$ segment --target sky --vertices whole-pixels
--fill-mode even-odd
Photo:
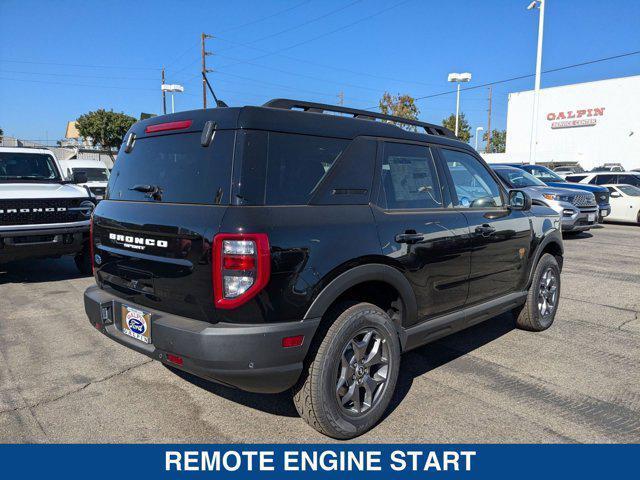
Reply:
[[[470,72],[473,78],[461,95],[461,108],[473,129],[487,126],[488,89],[482,84],[534,73],[537,43],[538,11],[527,11],[528,0],[441,1],[421,0],[318,0],[82,1],[0,0],[0,126],[8,136],[53,142],[63,137],[67,122],[100,107],[139,117],[142,112],[162,114],[160,86],[161,67],[166,67],[166,82],[183,84],[186,92],[175,95],[176,111],[202,108],[200,37],[202,31],[215,37],[207,41],[209,77],[217,96],[231,106],[260,105],[270,99],[283,97],[337,104],[342,91],[345,105],[357,108],[375,108],[384,91],[410,95],[417,98],[456,90],[446,79],[449,72]],[[640,50],[640,3],[635,0],[546,0],[543,71]],[[640,74],[640,54],[541,75],[543,87]],[[533,89],[534,79],[530,77],[493,86],[492,128],[505,129],[508,92]],[[455,111],[455,93],[417,100],[421,120],[437,123]]]

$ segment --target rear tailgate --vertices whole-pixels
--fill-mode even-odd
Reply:
[[[229,202],[234,136],[234,130],[216,131],[214,139],[208,147],[201,147],[200,132],[173,133],[137,139],[131,153],[120,152],[110,179],[106,200],[100,202],[94,213],[93,243],[96,276],[100,286],[127,301],[183,316],[204,320],[215,321],[211,273],[210,252],[212,238],[218,231]]]

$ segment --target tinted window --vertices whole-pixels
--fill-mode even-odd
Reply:
[[[513,168],[496,168],[495,171],[500,178],[511,188],[520,188],[532,186],[545,186],[545,184],[529,173],[519,169]]]
[[[619,188],[619,190],[627,195],[635,197],[640,197],[640,189],[636,186],[625,185],[621,185],[617,187]]]
[[[111,175],[108,190],[108,198],[115,200],[128,200],[137,201],[210,204],[219,203],[228,203],[231,178],[231,162],[233,155],[234,131],[216,131],[212,143],[207,147],[202,147],[200,143],[201,132],[168,135],[136,139],[132,152],[126,153],[121,149]],[[130,189],[141,185],[155,186],[161,190],[161,195],[153,199],[150,194]]]
[[[612,183],[617,183],[631,185],[636,186],[640,186],[640,176],[636,175],[630,175],[626,174],[628,175],[618,175],[618,181],[616,182],[609,182]]]
[[[550,170],[545,167],[537,166],[533,166],[529,168],[529,170],[533,176],[543,182],[564,182],[565,180],[554,172]]]
[[[566,180],[570,182],[578,183],[580,182],[588,176],[586,175],[570,175],[566,177]]]
[[[76,167],[72,169],[74,173],[85,172],[87,176],[88,182],[104,182],[108,181],[109,175],[107,169],[97,168],[88,168]]]
[[[452,150],[442,149],[441,151],[452,178],[458,200],[457,206],[467,208],[476,208],[502,206],[502,201],[498,184],[478,159],[466,153]]]
[[[301,135],[277,133],[269,133],[266,184],[266,203],[273,205],[304,205],[310,200],[311,193],[349,143],[347,140]]]
[[[0,181],[12,181],[29,180],[46,181],[59,180],[59,175],[53,159],[50,155],[35,153],[24,153],[0,152]]]
[[[597,175],[588,183],[593,184],[601,185],[608,184],[612,184],[619,183],[617,180],[618,175]]]
[[[442,208],[442,197],[430,149],[422,146],[393,143],[385,143],[382,167],[382,206],[391,209]]]

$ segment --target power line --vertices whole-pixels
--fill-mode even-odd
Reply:
[[[361,0],[355,0],[348,4],[311,19],[282,30],[256,39],[246,43],[242,43],[226,40],[216,35],[217,39],[230,43],[234,43],[237,45],[251,48],[250,45],[256,43],[269,39],[274,37],[303,27],[349,8],[354,5],[363,1]],[[220,51],[227,51],[236,47],[230,47],[230,48],[219,50]]]
[[[21,60],[7,59],[0,59],[0,62],[28,64],[41,65],[64,66],[71,67],[94,68],[121,69],[135,69],[152,70],[159,71],[161,67],[139,66],[108,65],[75,64],[69,63],[47,62],[41,62]]]
[[[46,72],[26,71],[4,70],[0,70],[0,73],[19,74],[55,76],[64,77],[72,77],[95,78],[102,79],[125,80],[155,81],[156,79],[149,77],[122,77],[118,76],[96,75],[91,75],[71,73],[50,73]]]
[[[410,1],[411,0],[403,0],[390,6],[377,11],[369,15],[332,30],[306,40],[301,41],[275,51],[253,58],[248,61],[244,61],[242,60],[236,63],[222,66],[221,68],[226,68],[240,64],[247,63],[274,55],[276,55],[280,53],[314,41],[329,35],[333,34],[351,27],[352,26],[372,18],[393,9]]]
[[[542,71],[542,73],[550,73],[588,65],[640,54],[640,50],[617,55],[578,63],[555,68]],[[467,91],[514,81],[534,77],[536,74],[528,74],[482,84],[461,88],[460,91]],[[415,101],[442,96],[444,95],[455,94],[458,90],[451,90],[434,94],[417,97],[414,98]],[[377,105],[366,109],[367,110],[378,108]]]
[[[238,25],[234,27],[230,27],[229,29],[223,30],[219,33],[225,33],[249,26],[269,19],[283,14],[298,8],[311,2],[311,0],[307,0],[295,5],[273,13],[264,17]]]

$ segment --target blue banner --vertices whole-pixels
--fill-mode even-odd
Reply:
[[[452,478],[522,479],[577,478],[637,478],[636,458],[640,458],[640,445],[344,445],[108,445],[0,445],[0,463],[3,478],[46,478],[54,474],[63,478],[113,479],[115,475],[138,479],[151,478],[186,478],[201,477],[225,479],[248,478],[283,479],[314,478],[356,479],[423,478],[433,477]]]

